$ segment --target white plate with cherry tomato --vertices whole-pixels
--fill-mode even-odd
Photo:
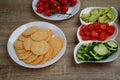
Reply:
[[[33,0],[32,5],[32,7],[35,13],[39,16],[45,19],[52,20],[64,20],[69,18],[73,16],[79,11],[80,5],[80,0]]]
[[[77,33],[77,37],[80,42],[83,41],[105,41],[111,39],[113,39],[114,40],[118,34],[118,25],[115,23],[111,24],[107,23],[103,23],[96,22],[88,24],[83,24],[78,28]]]

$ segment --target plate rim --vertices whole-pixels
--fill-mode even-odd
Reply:
[[[65,53],[67,46],[67,40],[65,35],[63,31],[57,26],[51,23],[42,21],[32,21],[34,22],[29,22],[22,25],[16,28],[11,34],[8,39],[7,44],[7,51],[11,59],[16,63],[21,66],[28,68],[43,68],[51,65],[58,61],[60,58],[61,60],[61,58]],[[34,24],[38,23],[39,25],[41,23],[53,25],[51,26],[53,27],[58,30],[59,30],[60,33],[63,33],[61,34],[64,40],[64,45],[60,52],[55,56],[57,57],[55,57],[49,61],[44,64],[40,65],[32,65],[22,62],[24,61],[19,60],[17,56],[16,57],[16,52],[12,53],[10,46],[12,45],[13,47],[13,44],[10,44],[11,37],[13,37],[17,31],[23,27],[23,28],[26,27],[26,28],[31,27],[26,25],[29,25],[33,23]],[[18,38],[16,37],[16,39],[13,39],[13,42]],[[17,60],[13,58],[17,57]],[[19,33],[19,35],[16,35],[18,36],[22,33]],[[23,33],[24,30],[26,29],[22,30]],[[14,51],[15,51],[14,47],[13,50]],[[34,25],[30,25],[32,26]]]
[[[44,19],[51,20],[55,21],[64,20],[68,19],[72,17],[76,14],[77,14],[78,10],[79,11],[81,4],[80,0],[76,0],[78,1],[78,4],[75,6],[73,7],[79,6],[76,8],[78,8],[73,15],[69,16],[69,17],[57,19],[58,18],[54,19],[50,18],[40,14],[35,11],[34,6],[35,8],[34,3],[36,0],[33,0],[32,3],[32,10],[33,10],[35,14],[38,14],[36,15]]]

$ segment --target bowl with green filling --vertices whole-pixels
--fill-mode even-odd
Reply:
[[[74,49],[74,56],[73,54],[76,63],[78,64],[87,62],[98,63],[104,63],[113,61],[118,58],[119,54],[119,47],[116,41],[114,40],[109,40],[105,41],[101,41],[103,42],[99,41],[89,41],[85,42],[87,41],[84,42],[84,41],[77,44]]]
[[[110,24],[114,23],[118,16],[118,13],[116,9],[114,8],[116,7],[90,7],[83,9],[80,14],[79,18],[82,24],[91,23],[95,22],[106,23],[110,23]]]

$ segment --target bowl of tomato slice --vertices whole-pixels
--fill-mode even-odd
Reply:
[[[113,39],[113,41],[116,37],[118,33],[118,25],[115,23],[111,24],[109,23],[105,23],[93,22],[95,23],[83,24],[78,28],[77,33],[77,37],[79,41],[79,42],[84,41],[105,41],[111,39]]]

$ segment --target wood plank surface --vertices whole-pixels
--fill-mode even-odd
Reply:
[[[77,28],[81,25],[80,21],[79,20],[79,14],[81,11],[83,9],[87,7],[98,6],[108,7],[113,6],[116,8],[119,14],[119,16],[115,22],[119,25],[118,26],[119,32],[117,37],[116,40],[120,46],[120,0],[81,0],[81,4],[79,12],[76,15],[69,19],[61,21],[54,21],[46,20],[37,16],[33,11],[31,7],[32,1],[33,0],[0,0],[0,80],[120,80],[120,55],[115,61],[108,63],[98,64],[92,63],[76,64],[73,58],[73,51],[75,46],[78,42],[76,35]],[[7,42],[11,34],[15,29],[24,24],[33,21],[43,21],[52,23],[56,25],[60,28],[62,29],[66,36],[67,40],[67,48],[62,58],[54,64],[50,66],[44,68],[38,69],[30,69],[22,67],[14,62],[9,56],[7,50]]]

